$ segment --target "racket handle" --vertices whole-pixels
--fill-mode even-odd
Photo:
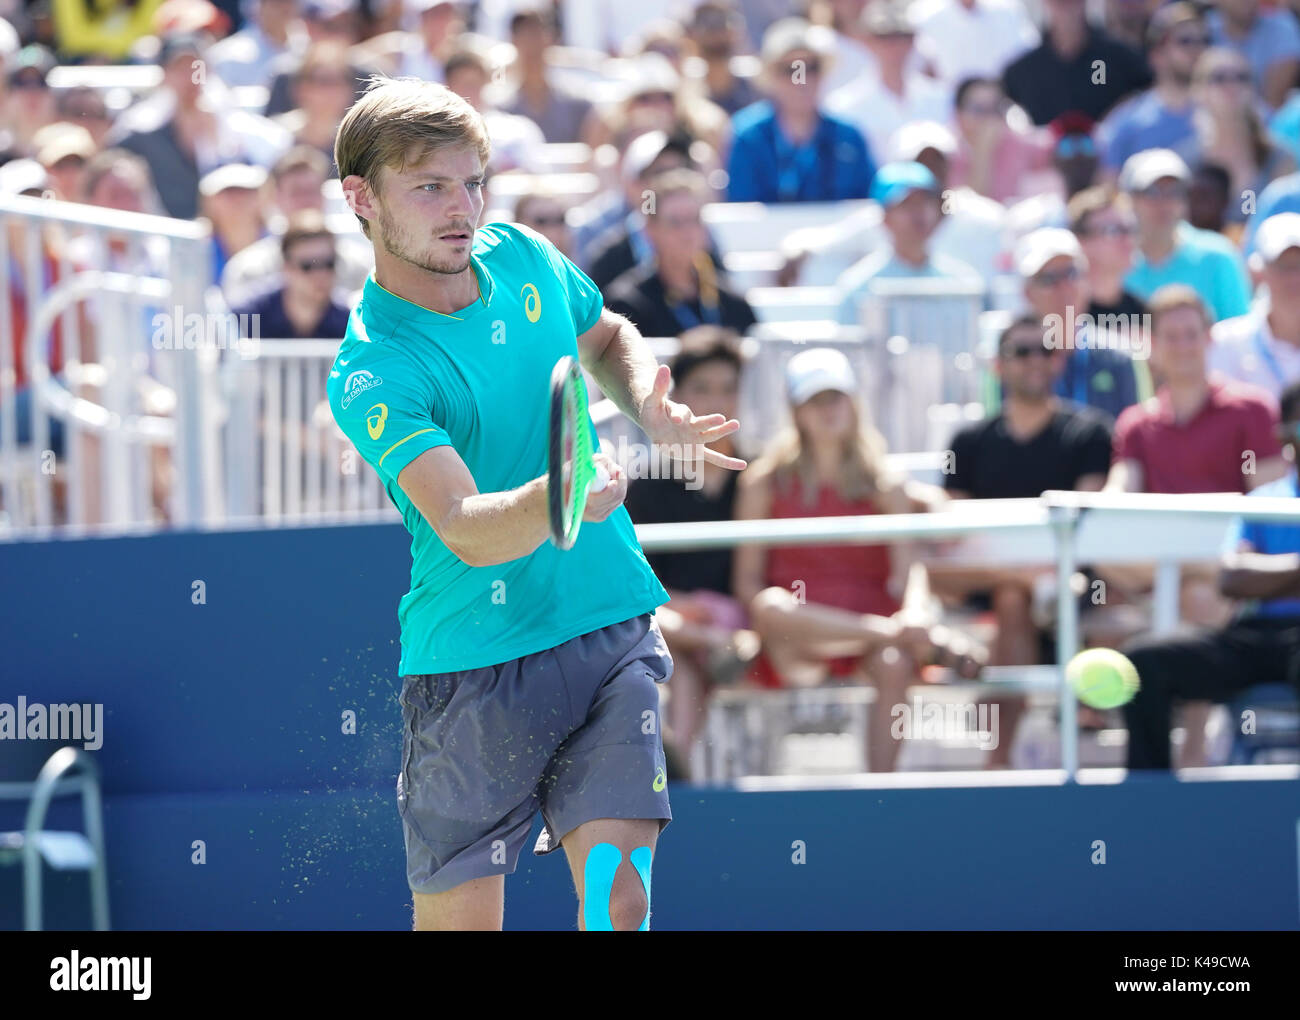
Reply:
[[[591,484],[589,492],[597,492],[601,491],[607,487],[610,481],[610,477],[607,470],[603,465],[598,463],[596,466],[596,476]]]

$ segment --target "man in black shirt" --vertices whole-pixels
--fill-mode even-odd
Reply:
[[[715,325],[743,333],[758,320],[744,297],[732,291],[720,277],[708,253],[708,235],[700,215],[706,192],[705,179],[697,172],[683,169],[669,172],[653,180],[654,209],[647,214],[645,229],[654,253],[653,262],[629,269],[605,289],[607,308],[628,317],[646,337],[675,336],[698,325]]]
[[[1124,97],[1149,86],[1153,78],[1143,55],[1109,35],[1105,30],[1088,24],[1084,0],[1044,0],[1047,22],[1041,44],[1009,64],[1002,73],[1005,94],[1024,109],[1035,124],[1043,127],[1067,111],[1078,111],[1097,121]]]
[[[744,611],[731,595],[732,547],[718,549],[647,554],[648,561],[670,596],[670,602],[658,608],[656,615],[676,663],[669,692],[668,723],[664,736],[681,770],[702,724],[709,686],[741,672],[758,651],[758,636],[748,629]],[[627,465],[632,479],[624,503],[634,524],[732,520],[738,474],[707,463],[678,471],[680,461],[646,459],[646,464],[661,466],[657,477],[641,477]],[[715,326],[701,326],[682,335],[680,352],[672,362],[673,399],[684,402],[699,414],[721,413],[734,418],[737,407],[742,360],[737,334]],[[714,446],[734,457],[736,453],[729,436]],[[672,468],[672,475],[665,477],[664,466]]]
[[[1049,347],[1040,318],[1028,314],[1014,321],[1001,335],[995,367],[1002,383],[1003,403],[998,415],[962,429],[952,441],[952,472],[945,475],[945,487],[952,498],[990,499],[1033,498],[1048,490],[1099,491],[1105,482],[1111,459],[1110,423],[1102,412],[1063,400],[1053,392],[1065,351]],[[1034,574],[1022,568],[931,572],[935,586],[970,591],[974,581],[976,605],[992,605],[998,634],[989,652],[992,665],[1026,665],[1040,662],[1040,635],[1031,615]],[[1022,702],[1021,698],[998,699],[1005,729],[989,765],[1007,766]]]

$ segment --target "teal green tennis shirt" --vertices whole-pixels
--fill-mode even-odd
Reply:
[[[577,337],[595,325],[603,307],[599,289],[549,242],[527,228],[495,222],[477,229],[470,262],[481,289],[478,301],[451,316],[400,299],[369,277],[327,381],[328,399],[336,422],[379,476],[412,537],[411,589],[398,603],[402,647],[399,675],[450,672],[493,665],[551,648],[575,637],[653,610],[669,598],[645,559],[626,509],[621,506],[603,522],[583,524],[574,548],[562,552],[549,540],[525,557],[488,567],[470,567],[449,550],[396,482],[403,469],[428,449],[449,444],[466,463],[481,493],[509,490],[547,473],[549,382],[554,363],[563,355],[578,357]]]

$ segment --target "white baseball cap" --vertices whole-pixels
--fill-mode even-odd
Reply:
[[[798,406],[824,390],[835,390],[852,396],[856,395],[858,389],[856,377],[848,358],[836,349],[823,347],[803,351],[791,357],[786,367],[787,394],[792,404]]]
[[[1015,248],[1015,266],[1023,278],[1033,277],[1052,259],[1061,256],[1068,256],[1076,263],[1084,262],[1084,254],[1077,238],[1070,230],[1057,227],[1044,227],[1033,231],[1022,238]]]
[[[1190,171],[1186,163],[1178,154],[1167,148],[1154,148],[1141,151],[1128,158],[1121,169],[1118,182],[1121,190],[1131,193],[1144,191],[1160,179],[1170,176],[1185,183],[1190,180]]]
[[[268,175],[265,168],[248,164],[233,163],[220,166],[201,177],[199,186],[200,194],[204,196],[212,196],[230,188],[256,190],[264,184]]]
[[[891,160],[904,162],[915,161],[918,156],[927,149],[932,148],[946,156],[952,156],[958,149],[957,141],[952,131],[942,123],[935,121],[912,121],[899,128],[890,140]]]
[[[1255,238],[1255,249],[1265,262],[1273,262],[1291,247],[1300,248],[1300,213],[1292,212],[1282,212],[1269,217],[1259,226]]]

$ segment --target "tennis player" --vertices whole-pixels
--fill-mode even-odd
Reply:
[[[374,79],[339,127],[335,151],[343,192],[374,248],[375,262],[327,382],[334,420],[378,473],[412,536],[411,588],[399,603],[404,750],[397,788],[416,929],[501,929],[505,875],[513,872],[538,810],[545,823],[533,853],[564,847],[575,882],[582,930],[648,930],[652,861],[659,835],[671,818],[656,688],[674,668],[653,612],[669,598],[645,560],[624,507],[627,479],[614,460],[597,453],[612,482],[590,497],[577,543],[563,552],[550,541],[546,479],[550,371],[561,355],[574,355],[650,440],[738,471],[746,463],[706,447],[740,427],[720,414],[700,416],[668,398],[672,378],[630,322],[604,309],[599,289],[545,238],[516,224],[479,224],[490,147],[483,121],[469,104],[442,86],[414,79]]]

